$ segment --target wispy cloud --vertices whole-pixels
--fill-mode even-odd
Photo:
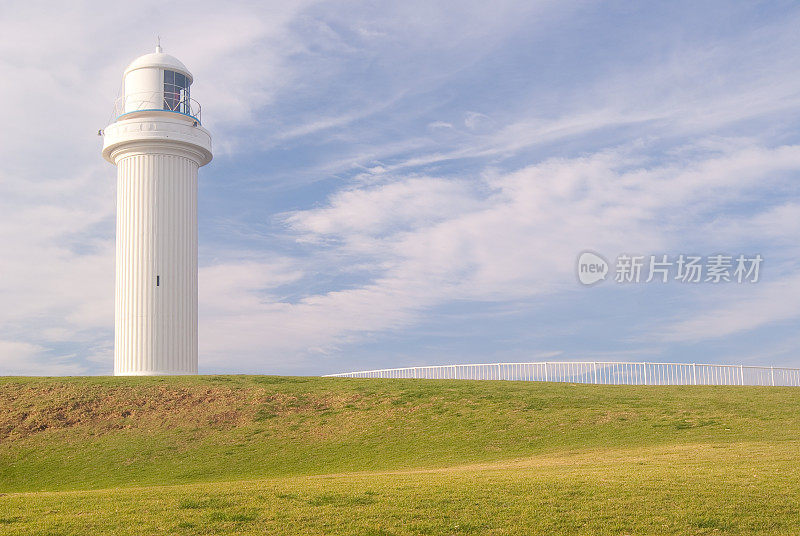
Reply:
[[[766,325],[780,322],[795,321],[800,317],[800,276],[794,275],[763,284],[746,288],[735,296],[720,296],[714,293],[714,299],[707,299],[698,312],[685,318],[673,321],[659,328],[657,337],[664,341],[690,342],[723,337],[756,330]]]
[[[573,263],[576,253],[588,247],[608,252],[674,250],[687,245],[683,238],[696,224],[680,212],[705,213],[748,198],[755,188],[765,188],[783,172],[800,169],[800,145],[769,149],[732,143],[730,147],[656,166],[643,156],[648,151],[642,146],[622,148],[575,159],[554,159],[510,173],[486,173],[477,184],[466,179],[411,177],[376,186],[364,186],[333,194],[325,207],[291,213],[285,221],[303,244],[331,249],[336,255],[328,255],[329,270],[346,270],[350,265],[371,266],[371,279],[352,288],[306,296],[297,303],[263,302],[247,310],[251,331],[236,335],[237,341],[258,341],[256,364],[267,358],[263,355],[306,355],[307,348],[339,347],[371,332],[406,327],[420,321],[431,307],[454,300],[494,301],[517,300],[574,289]],[[739,330],[746,316],[729,315],[716,322],[679,325],[664,332],[689,332],[701,339],[720,336],[720,329]],[[782,319],[797,306],[773,309],[748,327]],[[694,240],[693,247],[706,246],[713,241],[708,237]],[[246,302],[243,296],[232,294],[230,306]],[[792,229],[786,228],[775,232],[782,240]],[[663,335],[653,334],[649,340],[661,340]],[[251,353],[240,347],[240,355]]]

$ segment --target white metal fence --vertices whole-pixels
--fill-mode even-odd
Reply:
[[[580,361],[568,362],[503,363],[425,366],[374,370],[333,374],[327,377],[374,378],[400,378],[532,381],[539,381],[618,385],[740,385],[763,386],[800,386],[800,369],[795,368],[687,363],[673,363]]]

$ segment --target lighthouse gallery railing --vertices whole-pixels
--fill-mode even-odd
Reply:
[[[200,103],[194,99],[186,97],[182,98],[171,95],[167,95],[162,91],[154,91],[152,92],[141,92],[120,96],[115,100],[113,114],[111,122],[126,114],[143,111],[167,111],[181,114],[202,122],[202,109]]]

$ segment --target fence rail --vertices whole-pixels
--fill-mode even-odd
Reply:
[[[505,363],[426,366],[373,370],[332,374],[326,377],[446,379],[479,380],[539,381],[614,385],[738,385],[761,386],[800,386],[800,369],[796,368],[688,363],[620,362],[596,361]]]

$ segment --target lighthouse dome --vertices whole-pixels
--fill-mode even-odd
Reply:
[[[159,46],[156,52],[143,55],[137,58],[126,68],[123,76],[125,77],[133,71],[140,69],[161,69],[179,72],[188,78],[191,83],[193,80],[193,76],[183,63],[172,55],[162,52]]]

